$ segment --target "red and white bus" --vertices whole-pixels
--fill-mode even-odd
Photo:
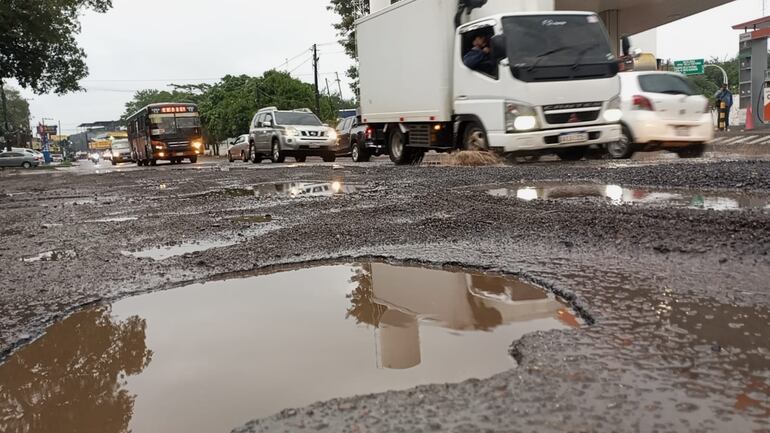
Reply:
[[[191,163],[196,163],[198,158],[204,151],[204,146],[200,118],[198,108],[195,104],[187,103],[159,103],[146,106],[127,119],[128,133],[134,159],[140,166],[156,165],[157,161],[165,160],[175,164],[181,163],[184,159],[188,159]]]

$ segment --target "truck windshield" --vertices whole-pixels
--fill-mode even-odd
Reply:
[[[526,81],[555,80],[570,78],[599,78],[603,75],[615,75],[617,71],[612,71],[615,58],[611,50],[607,34],[599,18],[595,15],[533,15],[529,16],[511,16],[503,18],[503,28],[506,40],[508,59],[515,76]]]

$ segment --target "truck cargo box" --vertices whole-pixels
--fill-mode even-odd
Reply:
[[[452,116],[452,66],[455,28],[454,20],[457,9],[457,0],[403,0],[363,18],[357,24],[357,37],[360,66],[360,95],[362,119],[370,123],[450,121]]]

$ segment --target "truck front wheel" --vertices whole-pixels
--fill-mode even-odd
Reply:
[[[557,156],[564,161],[578,161],[584,158],[587,152],[588,147],[582,146],[572,147],[556,151]]]
[[[481,125],[475,122],[466,124],[463,135],[463,146],[464,150],[473,151],[489,151],[489,146],[486,133]]]

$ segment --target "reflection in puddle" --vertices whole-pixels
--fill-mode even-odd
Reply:
[[[110,218],[106,218],[84,221],[87,223],[111,223],[126,222],[138,220],[138,217],[114,217]]]
[[[506,349],[513,341],[532,331],[578,327],[579,322],[564,303],[539,288],[503,277],[398,267],[378,263],[349,266],[330,266],[192,286],[123,300],[106,309],[101,306],[71,317],[51,328],[46,336],[16,353],[0,370],[0,415],[11,414],[11,431],[56,431],[41,427],[61,424],[58,431],[97,431],[101,433],[194,432],[228,431],[248,419],[270,415],[288,407],[299,407],[319,400],[411,387],[419,384],[453,382],[490,376],[515,366]]]
[[[347,184],[340,181],[327,182],[321,181],[304,181],[302,182],[287,182],[263,184],[254,186],[254,194],[259,197],[285,196],[288,197],[326,197],[345,194],[352,194],[362,189],[359,185]]]
[[[614,185],[547,183],[538,183],[534,184],[509,184],[486,188],[490,195],[502,197],[515,197],[523,201],[542,200],[555,200],[593,197],[606,200],[615,205],[630,204],[648,204],[699,209],[722,210],[757,209],[770,209],[770,197],[758,195],[749,195],[726,193],[700,193],[688,191],[656,189],[632,189]]]
[[[55,250],[53,251],[47,251],[31,257],[23,258],[22,261],[29,263],[39,262],[44,261],[58,261],[76,258],[78,256],[74,250]]]
[[[175,245],[170,245],[136,251],[123,251],[122,254],[132,256],[138,258],[149,258],[157,261],[164,260],[169,258],[186,254],[205,251],[210,249],[231,246],[238,243],[234,241],[195,241],[193,242],[182,243]]]

